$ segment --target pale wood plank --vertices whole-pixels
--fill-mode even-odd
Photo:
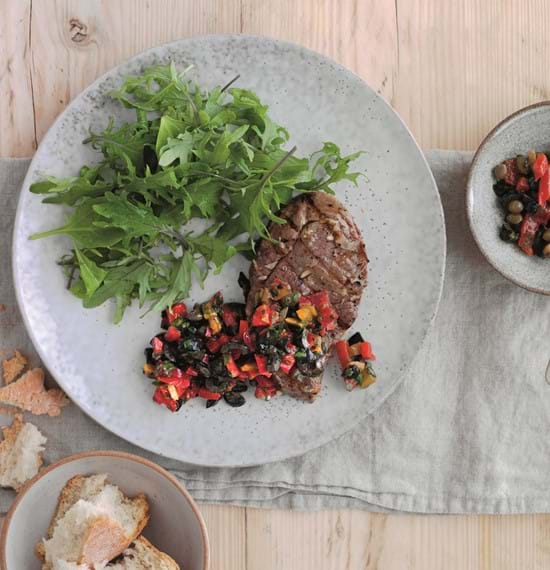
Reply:
[[[33,153],[35,149],[35,135],[33,113],[33,100],[30,69],[30,50],[29,39],[30,17],[30,0],[22,0],[17,2],[2,2],[0,6],[1,10],[0,17],[0,156],[24,157]]]
[[[244,508],[207,505],[200,505],[200,509],[205,519],[209,534],[211,551],[211,570],[244,570],[246,566],[246,514]]]
[[[550,97],[550,76],[546,71],[550,55],[550,43],[548,39],[548,3],[544,0],[531,0],[524,2],[489,0],[438,1],[434,0],[397,0],[400,60],[393,102],[423,147],[460,148],[475,149],[484,135],[501,119],[521,107]]]
[[[240,28],[240,0],[202,0],[198,2],[191,0],[118,0],[114,2],[106,0],[92,0],[84,2],[76,0],[40,0],[32,5],[32,72],[35,95],[37,136],[39,141],[49,126],[70,100],[99,75],[130,56],[147,48],[180,38],[198,34],[238,32]]]
[[[327,55],[351,69],[361,76],[388,99],[393,97],[394,82],[397,70],[397,42],[395,5],[393,0],[279,0],[275,2],[271,0],[243,0],[242,31],[246,33],[265,35],[298,43]]]
[[[291,568],[323,570],[468,570],[531,570],[550,568],[550,517],[545,515],[513,516],[439,516],[387,515],[353,511],[310,513],[291,513],[248,509],[247,539],[248,570],[281,570]]]

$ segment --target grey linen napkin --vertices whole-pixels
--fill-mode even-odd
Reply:
[[[513,513],[550,511],[550,480],[548,474],[550,450],[550,386],[544,379],[550,353],[550,299],[523,290],[506,281],[486,262],[474,244],[468,228],[464,208],[464,189],[471,153],[432,151],[427,155],[441,193],[447,225],[448,251],[445,285],[438,316],[405,381],[374,414],[359,421],[355,430],[328,444],[301,457],[257,467],[237,469],[199,469],[144,452],[104,430],[71,404],[59,418],[28,417],[48,436],[46,458],[48,463],[75,452],[98,449],[129,450],[155,460],[180,478],[199,501],[237,505],[301,509],[344,508],[431,513]],[[7,309],[0,313],[0,346],[6,354],[19,347],[39,364],[25,331],[15,303],[10,264],[11,231],[19,188],[29,161],[0,159],[0,261],[0,301]],[[6,510],[14,494],[3,490],[0,494],[0,510]]]

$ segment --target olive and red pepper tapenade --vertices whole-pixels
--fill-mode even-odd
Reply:
[[[250,319],[246,319],[244,303],[225,303],[219,291],[208,302],[196,305],[189,311],[184,303],[176,303],[162,313],[161,327],[165,330],[155,336],[145,351],[146,361],[143,371],[155,384],[154,401],[176,412],[185,402],[198,397],[206,400],[206,407],[213,407],[223,398],[230,406],[239,407],[245,403],[244,393],[253,385],[256,398],[268,400],[280,393],[276,375],[282,373],[298,377],[323,373],[330,352],[338,315],[331,304],[326,290],[305,297],[292,291],[287,283],[279,282],[258,292],[257,305]],[[362,342],[358,353],[361,358],[353,358],[351,365],[362,369],[357,374],[350,368],[343,373],[349,390],[354,384],[365,387],[374,381],[374,372],[368,381],[363,371],[365,366],[361,359],[373,357],[369,343]]]
[[[517,244],[524,253],[529,256],[535,255],[546,258],[550,257],[550,173],[548,157],[545,153],[529,150],[527,155],[519,155],[514,159],[508,159],[497,165],[494,170],[496,182],[493,186],[494,191],[498,198],[499,203],[505,213],[505,219],[500,231],[500,237],[505,241]]]

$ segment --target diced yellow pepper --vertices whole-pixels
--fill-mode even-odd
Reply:
[[[300,327],[303,327],[303,323],[299,320],[291,317],[287,317],[286,319],[285,317],[285,322],[288,324]]]
[[[299,318],[303,321],[307,323],[311,322],[316,315],[317,315],[317,311],[313,305],[304,305],[299,308],[296,312]]]
[[[153,376],[155,371],[155,367],[153,364],[149,363],[145,363],[143,367],[143,371],[145,375],[149,376]]]
[[[172,385],[168,385],[168,391],[170,395],[173,400],[178,400],[179,398],[176,388]]]
[[[257,365],[253,363],[247,363],[241,366],[241,371],[244,372],[257,372]]]
[[[272,296],[273,300],[280,300],[287,296],[291,293],[290,289],[285,287],[278,287],[275,295]]]
[[[361,373],[359,380],[359,386],[362,388],[366,388],[376,382],[376,378],[368,369],[364,369]]]
[[[209,326],[212,331],[214,335],[219,333],[222,329],[222,326],[220,320],[216,314],[213,314],[208,320]]]

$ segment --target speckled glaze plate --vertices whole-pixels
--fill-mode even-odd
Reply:
[[[550,295],[550,263],[547,259],[526,256],[517,246],[501,241],[499,231],[503,221],[503,215],[492,188],[494,183],[493,172],[495,166],[504,160],[519,154],[525,154],[531,148],[547,152],[550,147],[550,101],[529,106],[514,113],[497,125],[482,142],[473,159],[467,185],[466,206],[470,227],[476,243],[491,265],[505,277],[517,285],[534,292]]]
[[[46,366],[70,397],[102,426],[145,449],[186,462],[208,466],[240,466],[264,463],[299,455],[361,425],[364,416],[374,411],[397,386],[421,345],[436,312],[442,285],[445,260],[445,236],[442,209],[432,174],[412,136],[394,111],[358,77],[326,58],[303,48],[265,38],[245,36],[210,36],[183,40],[146,51],[102,76],[72,102],[50,129],[33,159],[21,193],[14,233],[14,277],[21,310],[31,337]],[[356,188],[344,182],[337,187],[337,197],[347,205],[364,235],[370,260],[368,285],[355,328],[372,341],[377,357],[378,382],[366,391],[346,392],[334,362],[325,375],[323,392],[313,405],[281,397],[265,403],[250,396],[245,406],[235,409],[223,404],[206,410],[203,401],[192,401],[175,415],[151,402],[152,388],[142,375],[143,350],[160,325],[157,313],[141,318],[137,306],[130,309],[120,325],[112,325],[113,305],[107,304],[95,310],[85,310],[65,288],[65,279],[55,261],[69,245],[63,236],[29,242],[28,235],[62,224],[64,214],[59,207],[45,205],[27,190],[44,172],[64,177],[76,174],[81,164],[98,159],[82,142],[90,127],[102,128],[111,116],[124,120],[124,112],[106,96],[126,75],[139,73],[145,66],[172,60],[181,68],[194,64],[192,77],[207,87],[225,83],[239,73],[239,85],[255,90],[270,107],[274,120],[288,127],[300,154],[307,154],[328,140],[338,143],[346,153],[360,149],[367,151],[353,166],[369,174]],[[246,259],[234,258],[219,276],[209,276],[204,290],[194,287],[190,301],[202,301],[219,289],[228,301],[242,298],[236,281],[239,270],[248,270]]]

